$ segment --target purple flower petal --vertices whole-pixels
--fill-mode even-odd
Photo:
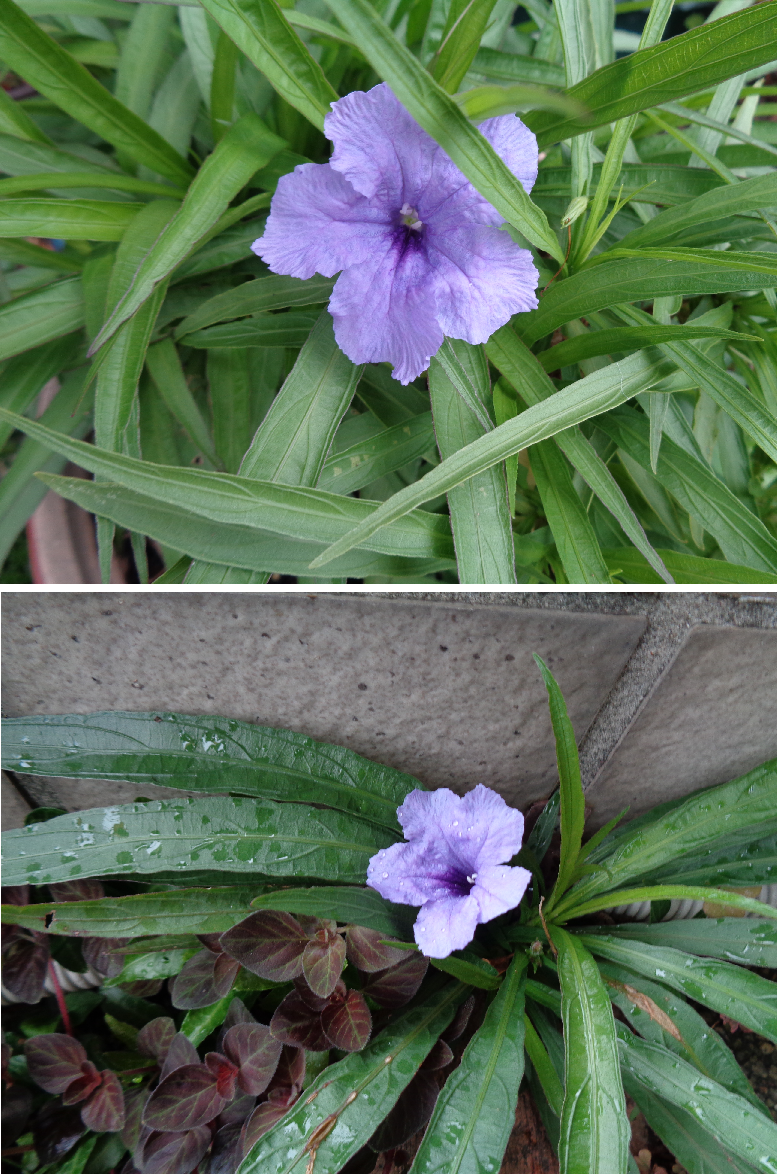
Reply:
[[[524,821],[521,813],[508,805],[497,793],[481,784],[462,798],[444,787],[432,792],[414,791],[409,794],[398,811],[398,818],[408,840],[423,839],[446,845],[448,853],[459,862],[466,874],[508,861],[519,849],[522,841]]]
[[[384,209],[372,205],[330,166],[309,163],[298,166],[292,173],[281,177],[273,200],[264,235],[252,245],[252,250],[264,260],[273,271],[307,279],[317,272],[329,277],[350,265],[369,259],[375,251],[384,249],[393,227]]]
[[[386,84],[382,83],[367,92],[355,91],[336,102],[325,118],[325,133],[335,144],[329,165],[345,176],[355,190],[369,198],[374,197],[398,210],[406,201],[413,203],[429,182],[435,155],[439,148],[404,108]]]
[[[371,857],[367,873],[367,883],[386,899],[398,903],[423,906],[428,901],[462,895],[458,883],[459,873],[451,869],[449,861],[442,855],[435,852],[434,844],[415,842],[395,844]]]
[[[354,363],[375,363],[389,360],[394,366],[393,377],[406,385],[426,369],[432,356],[442,344],[443,332],[435,315],[435,278],[423,249],[411,242],[408,248],[400,235],[387,243],[385,238],[370,260],[353,264],[340,275],[330,300],[329,309],[334,321],[334,332],[338,345]]]
[[[445,335],[475,344],[486,342],[493,333],[516,313],[537,308],[538,302],[534,292],[540,279],[530,252],[519,247],[504,230],[486,226],[450,228],[444,233],[430,227],[428,238],[429,255],[436,272],[437,319]]]
[[[477,901],[479,908],[478,922],[486,922],[510,910],[519,904],[531,879],[531,872],[521,867],[511,867],[504,865],[492,865],[481,869],[477,874],[477,880],[469,894]]]
[[[420,909],[414,928],[414,936],[419,947],[427,957],[444,958],[456,950],[462,949],[472,940],[479,918],[479,907],[474,897],[469,896],[461,898],[451,898],[429,902]]]

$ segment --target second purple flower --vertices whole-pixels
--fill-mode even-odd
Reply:
[[[518,312],[535,308],[538,277],[530,252],[519,247],[501,227],[504,218],[478,192],[431,137],[412,118],[384,82],[366,93],[356,91],[334,103],[325,120],[325,132],[335,145],[329,164],[303,164],[280,179],[264,234],[252,247],[274,272],[304,278],[340,274],[329,303],[337,344],[354,363],[391,361],[395,378],[406,384],[424,371],[446,336],[480,344]],[[479,129],[529,193],[537,176],[538,154],[536,139],[514,114],[483,121]]]

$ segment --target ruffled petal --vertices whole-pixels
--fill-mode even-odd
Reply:
[[[475,899],[479,907],[478,922],[486,922],[516,907],[522,899],[531,878],[531,872],[521,867],[510,867],[506,865],[492,865],[478,871],[477,880],[471,891],[470,896]]]
[[[363,262],[390,239],[393,225],[385,212],[356,191],[340,174],[329,166],[309,163],[301,165],[279,180],[263,236],[252,245],[252,250],[268,264],[272,271],[300,278],[309,278],[316,272],[329,277],[351,265]]]
[[[435,276],[423,248],[416,244],[404,245],[405,233],[400,230],[388,241],[384,239],[368,260],[350,266],[338,278],[329,305],[334,322],[335,338],[341,350],[356,364],[389,361],[394,365],[393,377],[405,385],[420,375],[443,342],[443,332],[435,314]]]
[[[538,302],[535,292],[539,279],[530,251],[519,247],[506,232],[493,227],[477,225],[439,230],[435,224],[429,228],[426,239],[428,255],[436,273],[436,317],[444,334],[474,344],[483,343],[514,314],[537,308]]]
[[[397,811],[397,817],[407,839],[423,838],[428,834],[440,836],[444,824],[451,819],[457,818],[462,798],[449,789],[444,787],[431,791],[415,790],[409,793]]]
[[[366,883],[386,899],[400,904],[423,905],[428,901],[460,895],[458,882],[459,874],[451,870],[449,861],[429,844],[415,840],[409,843],[398,843],[380,851],[369,862]]]
[[[472,896],[431,901],[420,910],[414,926],[414,934],[417,945],[426,956],[436,958],[444,958],[454,951],[465,948],[472,939],[479,919],[479,907],[477,902]]]
[[[503,798],[491,789],[479,784],[462,798],[445,787],[431,792],[414,791],[407,796],[397,813],[407,839],[424,846],[427,862],[433,857],[444,857],[457,872],[461,883],[470,875],[490,866],[507,862],[521,847],[525,820],[521,812],[507,805]]]
[[[331,112],[325,116],[325,134],[335,143],[330,165],[350,182],[354,189],[369,198],[375,198],[396,213],[406,201],[412,204],[417,192],[423,190],[428,182],[437,145],[406,110],[384,82],[366,92],[354,91],[333,104]]]
[[[536,137],[521,121],[515,114],[509,114],[489,119],[479,124],[478,128],[510,170],[516,176],[527,193],[531,192],[538,174],[538,147]]]

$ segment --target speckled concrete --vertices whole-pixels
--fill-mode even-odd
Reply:
[[[644,633],[645,618],[494,607],[333,595],[77,593],[37,594],[8,592],[3,595],[3,710],[7,716],[116,709],[141,710],[166,709],[195,714],[214,713],[297,730],[322,740],[342,743],[372,759],[406,770],[428,784],[464,791],[481,781],[500,791],[513,805],[523,806],[553,789],[555,757],[545,692],[531,653],[540,653],[561,681],[578,738],[587,730]],[[134,799],[133,788],[49,780],[45,784],[69,807]]]

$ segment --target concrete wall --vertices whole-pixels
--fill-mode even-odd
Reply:
[[[427,784],[464,791],[482,781],[519,807],[547,794],[555,784],[554,750],[544,690],[531,653],[543,656],[563,687],[578,739],[593,828],[629,805],[631,815],[671,797],[734,777],[777,753],[777,594],[653,593],[284,593],[3,593],[3,711],[7,716],[120,709],[211,713],[292,728],[410,772]],[[19,826],[26,801],[78,808],[132,800],[137,787],[16,776],[8,793],[7,826]]]

